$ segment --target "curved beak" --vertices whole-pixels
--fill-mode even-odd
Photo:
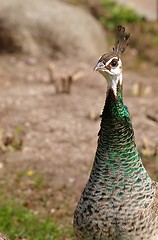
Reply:
[[[104,65],[103,61],[98,61],[98,62],[94,68],[93,70],[96,71],[103,70],[104,67],[105,69],[105,63]]]

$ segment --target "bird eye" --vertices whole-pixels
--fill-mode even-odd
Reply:
[[[117,59],[113,59],[110,64],[111,64],[112,67],[116,67],[118,64],[118,60]]]

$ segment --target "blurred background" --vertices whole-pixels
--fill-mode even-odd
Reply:
[[[115,41],[114,36],[114,30],[117,25],[124,25],[131,34],[130,45],[122,57],[124,72],[124,100],[130,111],[135,132],[136,142],[145,165],[151,177],[158,182],[158,83],[158,0],[135,0],[131,1],[119,0],[115,1],[109,0],[38,0],[34,1],[28,0],[0,0],[0,135],[0,232],[4,233],[12,240],[47,240],[62,239],[66,240],[73,239],[72,221],[74,209],[89,175],[95,153],[97,141],[97,135],[100,125],[100,115],[105,101],[106,83],[102,76],[94,72],[93,69],[100,55],[111,51]]]

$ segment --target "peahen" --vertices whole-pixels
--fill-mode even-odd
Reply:
[[[114,47],[112,53],[101,56],[94,70],[99,72],[106,78],[108,86],[105,104],[102,115],[101,125],[99,133],[98,143],[95,158],[89,179],[78,203],[74,215],[74,231],[76,240],[158,240],[158,184],[151,179],[144,167],[135,144],[134,135],[129,112],[123,102],[122,89],[122,63],[120,56],[125,50],[128,43],[130,34],[127,34],[124,27],[118,26],[116,32],[116,42]]]

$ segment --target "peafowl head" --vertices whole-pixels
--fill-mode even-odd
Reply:
[[[116,29],[116,42],[114,47],[112,53],[108,54],[105,54],[100,57],[94,69],[94,70],[99,72],[105,77],[108,82],[109,87],[110,86],[117,85],[118,80],[119,78],[121,82],[122,76],[122,62],[120,57],[121,55],[125,50],[127,45],[128,45],[130,34],[127,34],[125,31],[125,27],[119,26]]]
[[[121,74],[122,72],[122,62],[119,56],[120,55],[106,54],[105,54],[100,57],[96,66],[94,69],[95,71],[99,71],[106,79],[111,78],[113,76],[117,76]]]

